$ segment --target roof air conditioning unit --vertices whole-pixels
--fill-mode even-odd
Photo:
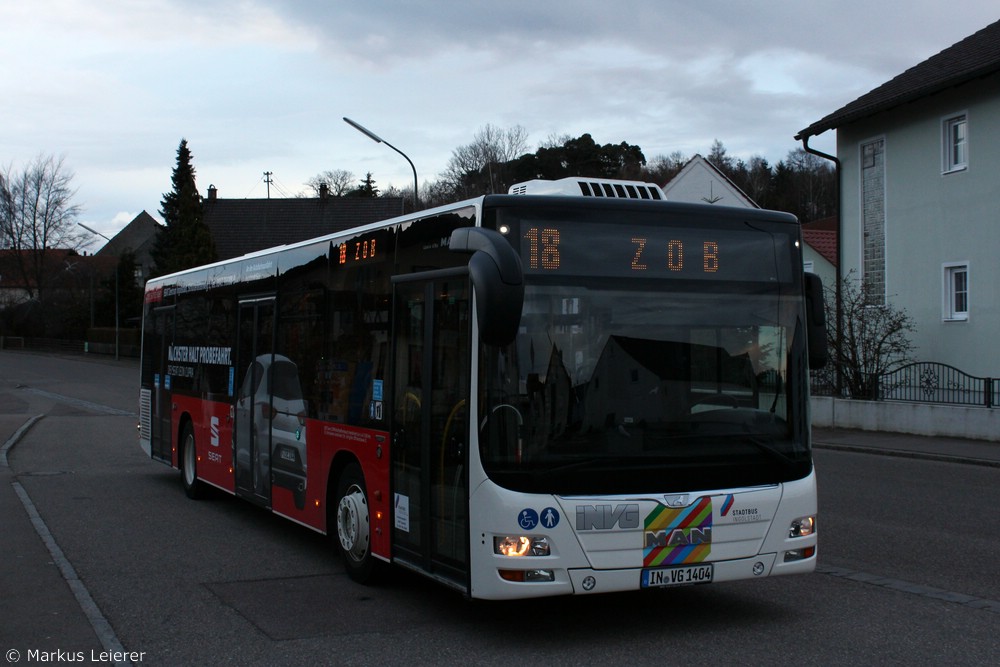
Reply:
[[[666,196],[660,187],[654,183],[609,179],[577,177],[570,177],[557,180],[546,180],[538,179],[513,185],[507,193],[515,195],[554,195],[647,200],[665,200]]]

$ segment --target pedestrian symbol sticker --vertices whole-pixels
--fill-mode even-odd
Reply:
[[[534,509],[526,508],[519,512],[518,523],[521,528],[525,530],[532,530],[538,525],[539,519],[538,513]]]
[[[557,509],[553,507],[547,507],[541,511],[541,513],[531,508],[526,508],[520,511],[518,515],[518,525],[525,530],[532,530],[540,525],[541,527],[549,529],[555,528],[558,524],[560,520],[560,515]]]

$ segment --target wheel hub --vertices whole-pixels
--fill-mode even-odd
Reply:
[[[368,553],[370,535],[369,530],[369,518],[367,502],[365,495],[358,486],[351,486],[340,502],[337,515],[337,528],[339,541],[344,552],[356,561],[361,561]]]

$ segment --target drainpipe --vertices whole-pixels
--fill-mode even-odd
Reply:
[[[805,151],[816,156],[833,162],[835,167],[836,181],[835,197],[836,205],[837,253],[837,264],[835,268],[836,284],[835,290],[836,300],[836,323],[837,341],[842,340],[842,334],[843,306],[841,288],[842,279],[841,268],[843,263],[842,258],[842,246],[843,242],[841,204],[841,161],[836,157],[814,149],[809,146],[810,135],[800,135],[795,137],[801,140]],[[839,398],[842,394],[843,388],[843,376],[841,366],[836,364],[836,391]]]

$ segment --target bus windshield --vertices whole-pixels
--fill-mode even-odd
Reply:
[[[512,225],[523,241],[526,287],[519,333],[514,343],[502,348],[482,346],[479,448],[486,473],[501,486],[522,491],[559,494],[668,492],[768,484],[801,478],[811,471],[810,453],[801,420],[805,410],[805,360],[801,318],[801,291],[793,264],[793,237],[786,224],[735,224],[707,236],[702,229],[655,220],[647,228],[630,221],[627,239],[619,238],[616,224],[561,226],[558,220],[521,219]],[[586,241],[581,258],[568,231]],[[646,269],[623,268],[626,260]]]

